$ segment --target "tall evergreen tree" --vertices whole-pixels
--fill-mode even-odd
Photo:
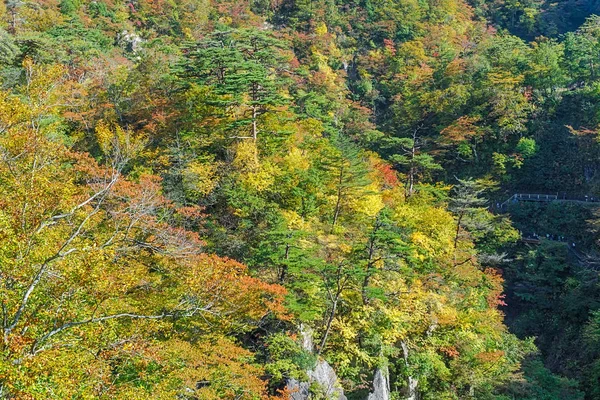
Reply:
[[[286,66],[286,60],[282,54],[283,43],[267,32],[254,29],[241,29],[215,32],[198,42],[189,46],[186,50],[186,56],[181,66],[179,74],[183,80],[209,87],[212,93],[209,103],[224,113],[220,117],[228,117],[229,122],[227,127],[235,132],[247,132],[237,134],[233,138],[258,140],[259,129],[259,120],[261,116],[285,104],[283,72]]]

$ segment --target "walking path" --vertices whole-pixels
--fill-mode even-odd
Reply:
[[[569,252],[580,266],[587,269],[591,269],[596,271],[600,271],[600,258],[580,251],[575,242],[569,241],[563,236],[553,235],[548,234],[540,236],[535,233],[530,234],[521,234],[521,242],[534,245],[539,245],[544,240],[565,244]]]
[[[516,193],[502,203],[496,203],[492,209],[499,209],[503,211],[512,203],[525,202],[542,202],[546,203],[553,202],[561,202],[581,204],[600,204],[600,197],[588,195],[570,195],[566,193],[549,194],[529,193]],[[529,234],[521,234],[521,241],[528,244],[538,245],[544,240],[562,243],[567,246],[569,252],[580,266],[584,268],[593,270],[600,271],[600,257],[585,253],[579,250],[579,245],[563,236],[547,234],[541,236],[535,233]]]
[[[524,202],[566,202],[583,204],[590,203],[600,203],[600,198],[596,196],[584,195],[570,195],[566,193],[549,194],[529,193],[515,193],[508,199],[502,203],[497,204],[497,208],[503,209],[511,203]]]

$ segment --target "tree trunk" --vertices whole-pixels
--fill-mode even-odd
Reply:
[[[369,243],[368,254],[368,261],[364,279],[362,285],[361,293],[362,295],[363,303],[365,306],[368,302],[368,298],[367,295],[366,290],[369,284],[371,275],[371,271],[373,267],[373,256],[375,245],[375,240],[374,236],[378,229],[377,225],[372,235]]]
[[[320,356],[326,344],[327,339],[331,328],[331,325],[335,316],[337,310],[337,306],[339,298],[339,293],[337,293],[335,299],[332,304],[332,309],[328,319],[325,332],[320,344],[317,354],[317,356]]]
[[[258,140],[257,139],[258,130],[257,127],[257,123],[258,111],[257,106],[253,106],[252,109],[252,136],[254,141]]]
[[[454,264],[456,267],[457,259],[457,248],[460,232],[462,220],[463,219],[464,213],[461,212],[458,217],[457,224],[454,241],[453,247],[454,253]]]
[[[285,262],[282,266],[281,271],[279,278],[279,282],[283,284],[287,274],[287,265]],[[289,255],[290,245],[288,242],[286,245],[284,259],[285,260],[287,261],[289,259]]]
[[[342,191],[343,173],[344,171],[342,166],[340,169],[338,185],[337,198],[332,225],[331,230],[332,231],[333,231],[337,222],[339,216],[341,205],[341,200],[343,192]]]
[[[408,176],[406,195],[408,197],[412,196],[414,189],[415,176],[416,174],[415,159],[417,148],[417,138],[418,128],[413,131],[413,135],[412,140],[413,138],[412,146],[410,152],[410,166]]]

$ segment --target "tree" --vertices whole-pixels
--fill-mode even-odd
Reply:
[[[13,38],[0,27],[0,64],[6,64],[10,65],[14,62],[16,57],[19,53],[19,49],[15,44]]]
[[[27,80],[19,97],[0,92],[0,218],[0,276],[1,347],[0,368],[4,371],[0,384],[3,393],[21,398],[66,398],[78,395],[91,397],[137,395],[144,399],[147,388],[155,388],[157,398],[173,397],[188,385],[192,393],[212,392],[213,398],[230,398],[231,392],[224,384],[219,391],[216,379],[207,391],[189,380],[220,369],[222,374],[240,375],[234,369],[247,366],[243,360],[226,353],[241,351],[224,336],[253,329],[268,314],[284,315],[282,304],[285,289],[248,276],[245,266],[237,262],[202,253],[203,240],[177,223],[184,217],[198,219],[202,211],[195,207],[178,208],[162,196],[159,177],[141,173],[136,178],[124,176],[124,171],[132,158],[143,149],[144,141],[131,132],[108,124],[99,124],[95,135],[105,161],[100,164],[88,155],[68,148],[60,134],[59,106],[61,69],[43,69],[27,63]],[[265,387],[258,378],[242,374],[243,378],[234,378],[236,395],[250,399],[264,394]],[[181,348],[201,352],[203,347],[208,353],[200,365],[183,354]],[[170,352],[181,358],[178,369],[162,361]],[[145,375],[144,384],[136,387],[127,378],[128,374]],[[223,338],[220,351],[211,346],[207,336]],[[188,380],[181,380],[182,365],[188,370]],[[155,374],[162,369],[162,378]]]
[[[260,117],[266,113],[274,111],[285,103],[283,92],[283,71],[285,67],[285,60],[281,54],[283,43],[266,32],[250,29],[216,32],[186,49],[186,55],[179,74],[182,80],[209,87],[213,96],[208,102],[225,112],[219,116],[230,120],[228,127],[234,130],[250,126],[250,135],[234,136],[240,139],[258,139]]]
[[[598,75],[598,67],[595,61],[600,50],[598,39],[600,35],[599,25],[600,21],[597,16],[592,16],[580,27],[576,33],[571,32],[566,35],[565,42],[565,61],[567,69],[572,77],[577,83],[588,80],[595,80]]]
[[[365,195],[368,191],[367,187],[371,182],[367,175],[368,171],[364,162],[364,153],[354,144],[348,139],[339,134],[334,140],[333,144],[335,147],[325,157],[322,161],[322,168],[326,170],[330,174],[330,178],[333,201],[333,210],[331,220],[331,231],[333,232],[343,211],[347,207],[350,200]]]
[[[485,189],[478,182],[471,180],[462,180],[458,179],[458,184],[454,189],[454,195],[450,198],[449,209],[457,216],[455,233],[453,241],[455,264],[456,262],[456,254],[460,238],[463,237],[466,228],[473,217],[478,211],[482,210],[483,206],[487,203],[486,199],[480,197]],[[480,228],[486,228],[485,226]]]
[[[378,213],[370,227],[369,231],[365,232],[366,239],[366,243],[360,243],[355,249],[355,262],[360,263],[364,269],[362,272],[363,277],[360,290],[363,302],[365,305],[369,303],[371,297],[378,295],[377,290],[371,286],[371,281],[374,275],[385,273],[385,271],[396,271],[400,270],[408,255],[410,247],[406,240],[406,234],[394,223],[392,210],[385,208]]]
[[[422,126],[414,129],[411,138],[394,138],[388,141],[401,147],[402,153],[393,154],[390,158],[392,162],[408,169],[407,173],[406,190],[406,196],[409,197],[413,195],[415,189],[415,185],[420,177],[429,175],[431,172],[442,169],[442,166],[436,162],[433,157],[429,154],[422,152],[424,141],[419,135]]]
[[[447,146],[456,146],[456,157],[461,160],[479,162],[480,160],[479,148],[483,138],[485,131],[477,125],[479,118],[475,117],[463,116],[441,131],[443,139],[441,143]]]

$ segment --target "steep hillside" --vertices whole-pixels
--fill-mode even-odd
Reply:
[[[526,213],[511,212],[519,231],[497,205],[516,189],[594,194],[598,189],[598,75],[596,61],[600,47],[600,20],[594,17],[560,39],[525,40],[496,30],[491,22],[506,4],[468,4],[459,0],[271,1],[147,0],[116,2],[107,0],[7,1],[0,5],[0,280],[1,311],[0,399],[104,398],[109,399],[321,399],[344,392],[349,399],[365,399],[386,381],[393,399],[595,399],[599,352],[571,353],[574,369],[549,358],[549,342],[535,326],[540,321],[549,303],[561,310],[561,328],[570,308],[580,306],[559,296],[531,299],[519,285],[569,293],[579,270],[565,270],[566,249],[546,245],[526,250],[520,242]],[[599,305],[578,308],[577,342],[595,346]],[[316,383],[317,377],[336,374],[335,391]],[[590,227],[585,217],[576,218],[574,233]],[[560,338],[561,354],[569,354],[568,335]],[[584,243],[590,252],[596,245],[596,230]],[[498,22],[518,31],[523,22]],[[504,323],[504,312],[510,316],[512,331]],[[547,269],[559,271],[550,283]],[[504,273],[508,278],[508,296],[504,295]]]

